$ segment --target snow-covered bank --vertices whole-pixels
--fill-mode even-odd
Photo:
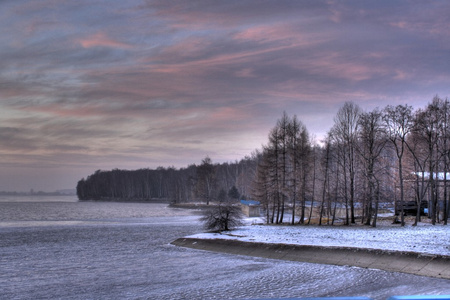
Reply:
[[[420,225],[415,227],[408,225],[404,227],[386,225],[382,225],[376,228],[364,226],[322,226],[312,225],[308,226],[270,225],[246,225],[230,232],[216,233],[203,233],[190,236],[190,238],[211,239],[230,239],[248,242],[256,242],[278,244],[284,244],[307,245],[352,247],[399,251],[405,251],[431,254],[450,255],[450,227],[441,225]],[[248,223],[251,224],[253,220],[247,219]]]

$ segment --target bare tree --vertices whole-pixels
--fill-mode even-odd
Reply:
[[[295,115],[291,123],[290,121],[288,134],[289,140],[289,154],[291,167],[289,187],[289,191],[292,202],[292,215],[291,222],[292,226],[295,222],[296,210],[296,205],[298,193],[298,179],[297,175],[299,167],[300,162],[300,158],[298,154],[298,135],[300,131],[300,127],[303,126],[297,119]]]
[[[449,125],[450,103],[448,99],[444,99],[443,106],[442,114],[443,112],[442,129],[440,136],[443,138],[441,154],[443,158],[444,182],[444,186],[443,209],[443,217],[444,225],[448,225],[449,213],[449,204],[447,184],[449,177],[448,179],[449,161],[450,152],[449,133],[450,135]]]
[[[340,149],[339,149],[342,155],[342,161],[344,172],[344,194],[346,206],[346,223],[348,226],[349,222],[348,209],[350,209],[350,222],[355,224],[355,209],[354,211],[355,193],[356,165],[355,154],[357,134],[357,126],[361,110],[354,102],[346,102],[340,109],[334,119],[334,125],[332,129],[333,133],[332,135]]]
[[[320,204],[318,209],[319,213],[319,225],[323,225],[323,216],[327,218],[326,223],[333,225],[336,217],[337,208],[340,203],[340,197],[342,165],[337,162],[341,159],[339,151],[337,151],[339,147],[335,144],[332,135],[332,131],[328,131],[326,138],[321,142],[325,145],[319,151],[318,164],[318,181],[321,182],[320,189]]]
[[[292,135],[292,150],[290,154],[291,168],[291,183],[290,194],[296,196],[292,198],[293,206],[293,212],[292,223],[294,223],[295,203],[297,199],[296,195],[300,195],[300,200],[301,202],[299,223],[303,224],[306,215],[305,211],[307,194],[307,183],[308,177],[311,173],[309,168],[310,164],[311,150],[311,142],[309,137],[309,133],[305,125],[294,116],[290,121],[291,127],[296,128]]]
[[[295,222],[298,195],[300,195],[301,204],[301,212],[300,221],[304,220],[305,215],[306,183],[308,171],[307,165],[310,148],[309,135],[305,126],[295,116],[291,118],[284,112],[282,118],[278,121],[276,126],[270,131],[268,145],[264,147],[262,158],[258,166],[254,189],[254,195],[259,199],[264,201],[267,212],[267,219],[277,224],[283,222],[286,207],[290,204],[292,209],[292,215],[291,224]]]
[[[382,114],[377,108],[371,112],[361,113],[358,123],[359,135],[358,152],[363,160],[365,168],[365,176],[367,180],[368,189],[367,200],[365,203],[366,219],[365,225],[370,225],[373,217],[372,227],[376,227],[379,199],[378,195],[380,194],[379,187],[379,180],[377,177],[376,166],[381,163],[379,159],[387,141],[382,123]]]
[[[415,220],[413,226],[415,226],[421,221],[420,208],[421,204],[425,201],[425,198],[429,190],[429,182],[427,174],[427,168],[430,158],[426,140],[417,128],[415,124],[415,126],[408,137],[407,143],[406,144],[409,150],[408,154],[412,156],[413,162],[414,171],[415,197],[418,209]]]
[[[438,220],[438,189],[437,184],[438,178],[436,178],[438,174],[439,159],[438,155],[439,151],[439,134],[442,130],[443,113],[442,109],[443,103],[441,99],[436,96],[425,110],[421,110],[417,111],[415,128],[416,134],[422,136],[426,142],[429,160],[428,163],[429,180],[431,200],[431,207],[429,207],[429,212],[431,215],[431,219],[433,226]]]
[[[398,169],[400,189],[401,220],[402,227],[405,225],[404,219],[403,202],[404,204],[403,159],[404,154],[407,147],[406,140],[408,135],[411,131],[413,126],[413,122],[412,107],[407,105],[399,105],[395,107],[391,106],[387,106],[384,111],[383,119],[385,123],[387,136],[395,148],[398,161]]]
[[[280,219],[281,213],[281,203],[282,193],[281,188],[282,186],[280,172],[280,140],[279,129],[277,125],[276,127],[272,129],[269,135],[269,143],[265,150],[267,154],[268,166],[268,176],[273,194],[273,199],[274,203],[273,210],[274,215],[276,211],[275,223],[277,224],[283,221]]]
[[[281,207],[279,221],[278,223],[283,223],[284,216],[288,193],[287,191],[288,187],[288,158],[289,138],[289,134],[290,120],[286,112],[283,112],[282,118],[277,122],[278,131],[279,153],[279,159],[278,157],[280,171],[279,173],[281,177],[280,180],[280,185]]]
[[[270,154],[266,149],[262,154],[257,166],[256,173],[253,184],[252,189],[252,194],[254,198],[262,203],[266,216],[265,215],[267,224],[274,223],[275,202],[273,197],[276,192],[274,189],[274,185],[271,179],[270,174],[270,160],[269,156]]]
[[[317,153],[320,151],[319,147],[316,143],[312,148],[312,158],[311,156],[313,166],[312,167],[313,170],[312,175],[311,197],[311,202],[309,214],[308,219],[308,226],[311,222],[312,216],[314,208],[315,202],[316,189],[317,173],[317,169],[318,165],[317,160],[318,162],[318,157]]]

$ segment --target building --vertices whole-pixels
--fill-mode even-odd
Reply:
[[[415,200],[404,201],[404,208],[410,207],[413,215],[417,212],[417,206],[418,198],[420,198],[421,215],[431,215],[433,212],[433,206],[431,202],[431,192],[430,183],[433,179],[435,186],[435,190],[437,210],[440,214],[439,219],[444,218],[444,209],[448,210],[446,216],[450,219],[450,203],[449,199],[450,176],[450,172],[413,172],[406,176],[404,182],[409,184],[409,189],[412,193],[409,198],[415,198]],[[396,214],[400,206],[396,202]]]
[[[260,206],[261,206],[259,201],[251,200],[241,200],[241,208],[243,213],[248,217],[260,217]]]

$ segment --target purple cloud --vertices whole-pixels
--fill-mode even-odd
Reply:
[[[181,167],[198,162],[208,154],[216,162],[239,159],[265,143],[269,131],[284,111],[298,116],[319,140],[333,124],[333,117],[344,101],[355,101],[365,109],[406,102],[418,108],[423,106],[436,94],[446,97],[450,92],[450,61],[448,57],[450,35],[446,27],[450,7],[443,1],[387,1],[188,1],[184,2],[150,1],[2,1],[0,19],[3,30],[0,34],[0,136],[2,140],[0,165],[12,175],[11,168],[17,166],[26,173],[28,168],[38,168],[49,177],[66,173],[65,186],[74,186],[77,180],[97,169],[156,167],[161,165]],[[42,186],[35,186],[28,180],[7,180],[7,173],[0,175],[8,185],[0,186],[0,190],[56,189],[65,187],[41,182]]]

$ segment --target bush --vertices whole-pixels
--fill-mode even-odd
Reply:
[[[239,226],[243,225],[242,220],[243,216],[241,210],[239,206],[234,206],[230,204],[224,204],[222,203],[217,206],[211,208],[204,212],[204,216],[200,220],[203,222],[206,229],[209,230],[227,231]]]

